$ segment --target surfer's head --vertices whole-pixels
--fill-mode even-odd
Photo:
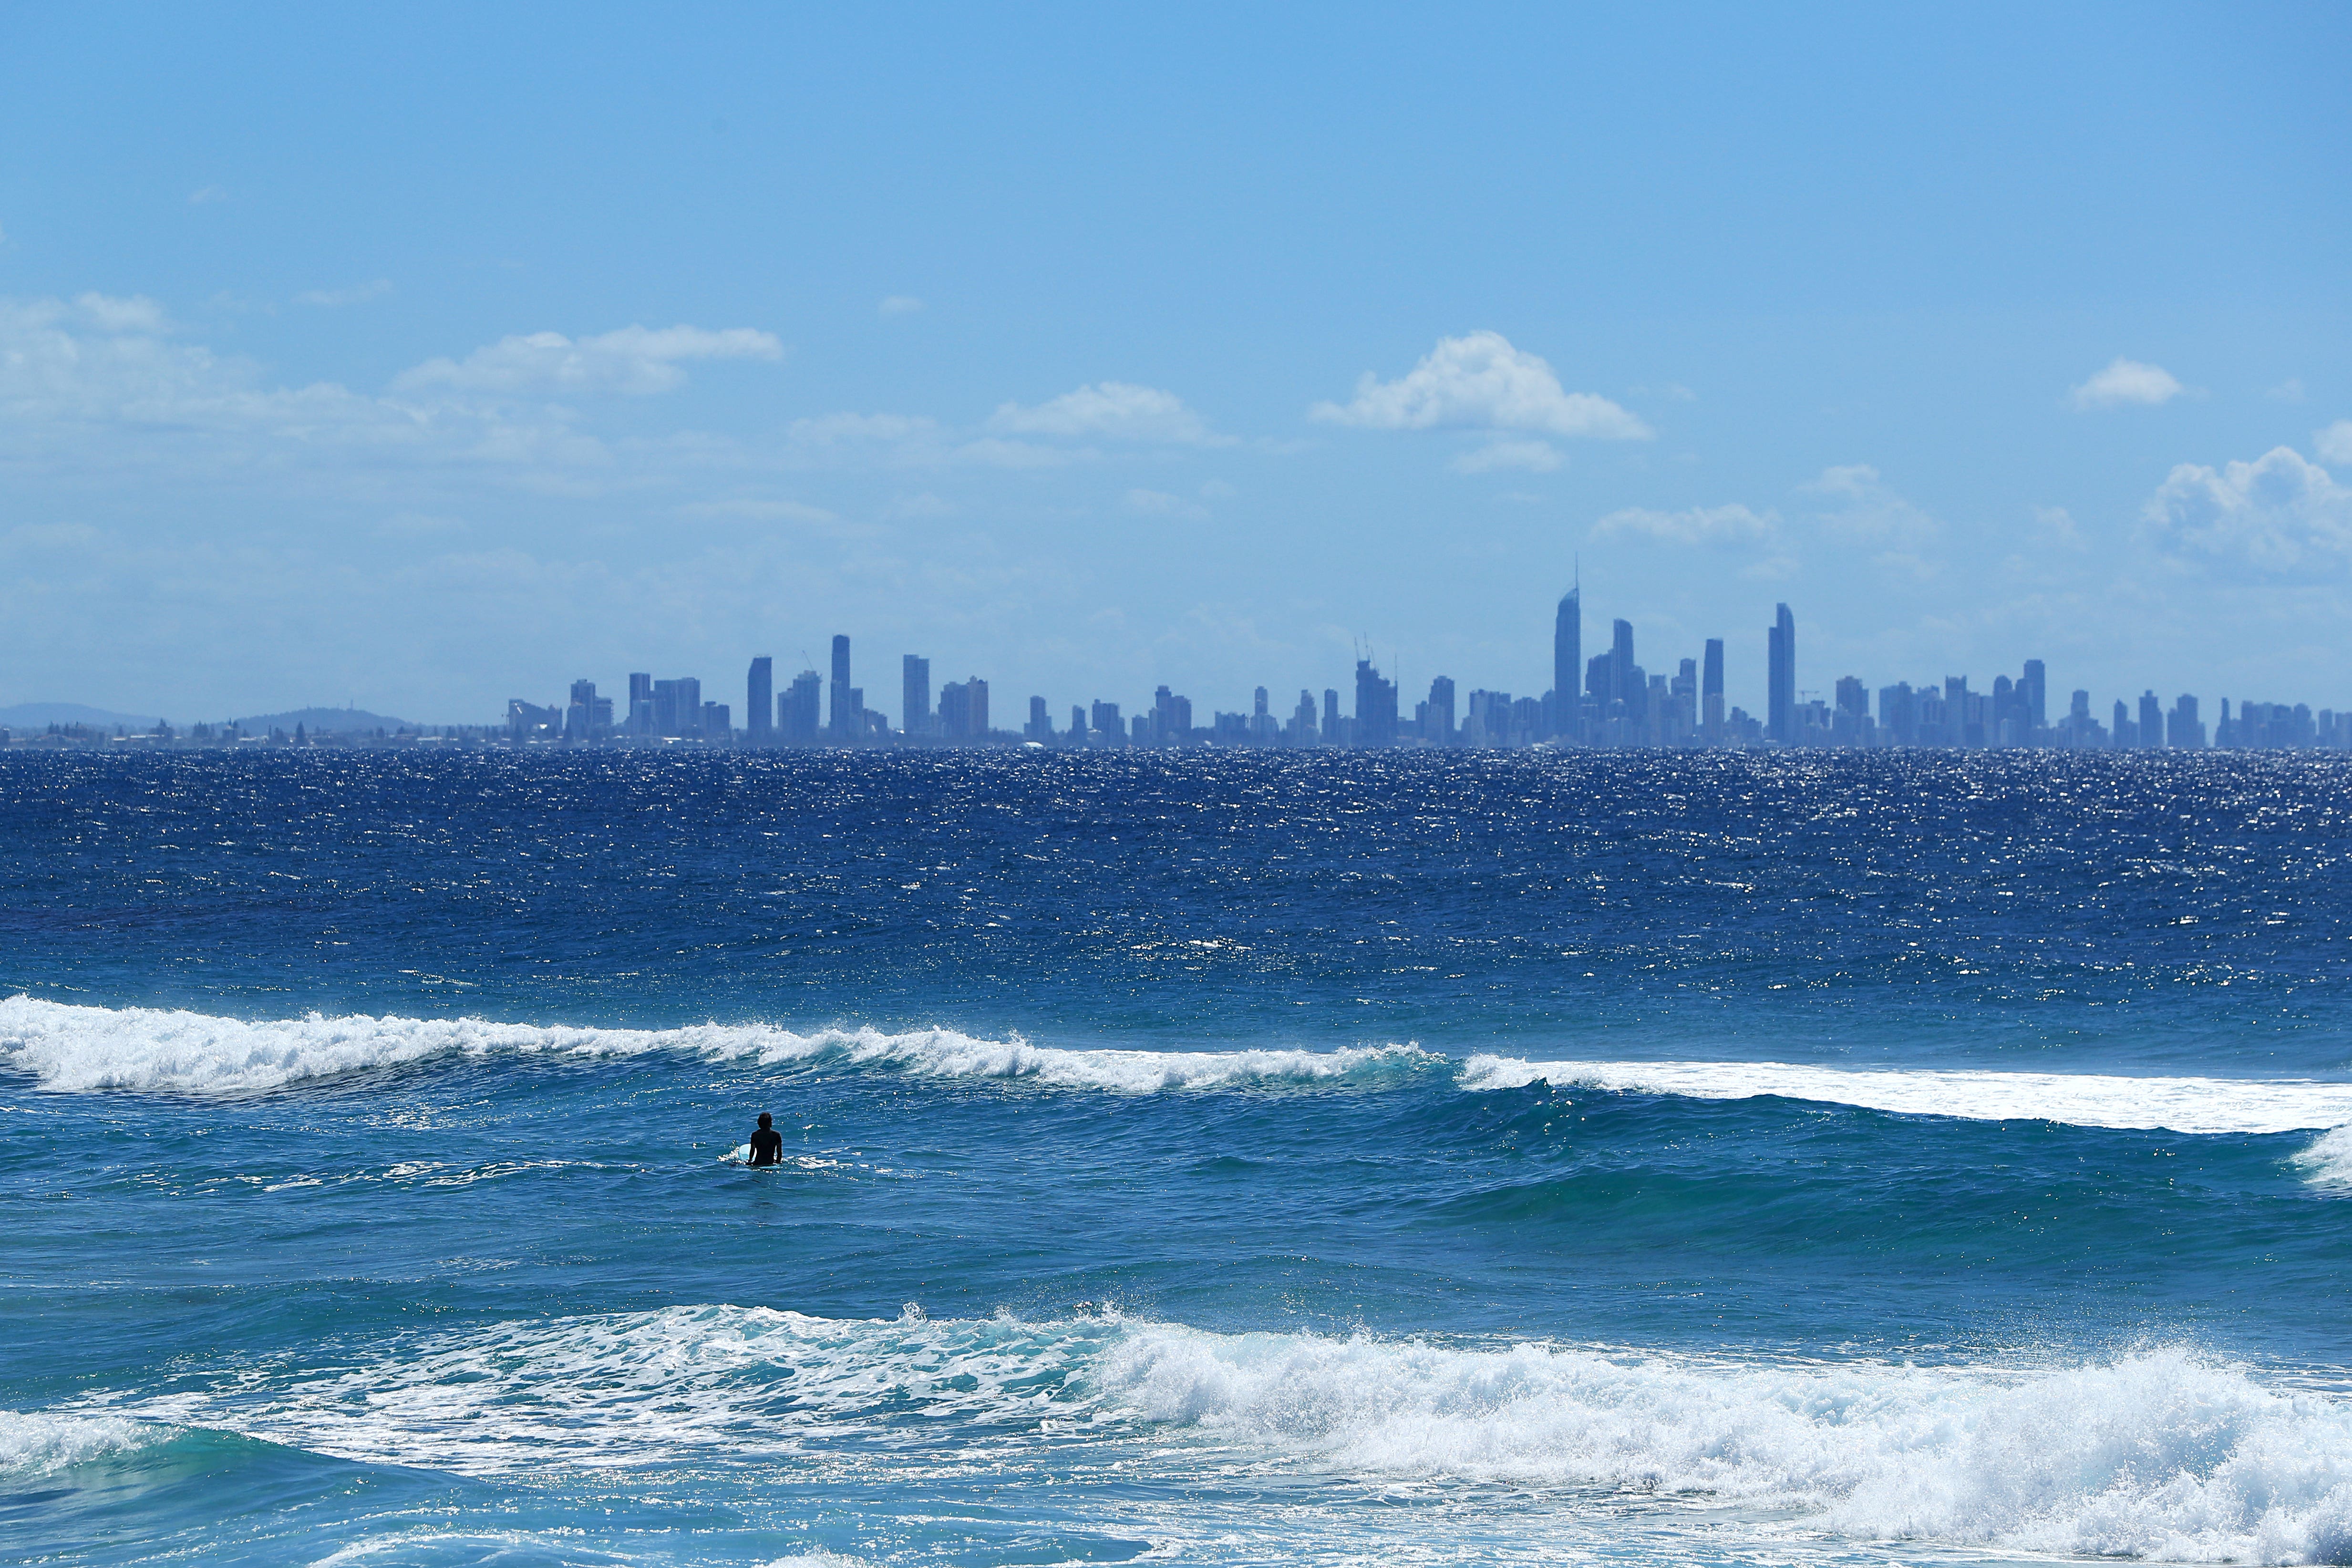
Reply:
[[[758,1125],[762,1130],[770,1129],[772,1125],[772,1114],[763,1112],[759,1115]]]

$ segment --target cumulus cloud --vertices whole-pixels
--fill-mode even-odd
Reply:
[[[1619,510],[1605,516],[1591,529],[1591,538],[1634,537],[1666,543],[1695,546],[1741,546],[1770,543],[1780,536],[1780,520],[1775,512],[1758,513],[1745,505],[1736,504],[1668,510],[1634,508]]]
[[[1800,489],[1828,502],[1827,509],[1818,514],[1822,528],[1833,536],[1856,543],[1893,551],[1915,551],[1939,539],[1943,529],[1934,518],[1890,488],[1873,466],[1859,464],[1831,467]]]
[[[574,339],[554,331],[509,336],[478,350],[462,361],[436,357],[401,374],[394,385],[404,393],[439,389],[489,395],[612,393],[644,395],[665,393],[683,384],[683,362],[716,359],[779,359],[782,346],[772,334],[745,327],[714,331],[682,325],[656,330],[635,325],[602,334]]]
[[[2352,420],[2340,420],[2314,434],[2313,444],[2315,454],[2325,462],[2352,465]]]
[[[1033,407],[1006,402],[986,421],[988,429],[1004,433],[1096,438],[1148,444],[1178,445],[1223,445],[1228,439],[1215,436],[1202,418],[1172,393],[1142,385],[1108,381],[1084,386]]]
[[[317,289],[305,291],[296,296],[296,302],[323,308],[335,308],[365,302],[381,297],[392,291],[393,285],[388,279],[379,279],[341,289]]]
[[[1562,453],[1545,440],[1497,439],[1456,457],[1450,465],[1455,471],[1473,474],[1508,469],[1541,472],[1556,471],[1565,460]]]
[[[1187,521],[1202,521],[1209,516],[1207,509],[1198,503],[1172,494],[1146,489],[1129,489],[1123,497],[1123,505],[1130,511],[1146,516]]]
[[[2352,561],[2352,490],[2337,484],[2327,470],[2281,446],[2251,462],[2231,461],[2219,469],[2193,463],[2176,466],[2147,505],[2144,517],[2159,546],[2177,557],[2248,576],[2294,577],[2341,574]]]
[[[914,314],[925,309],[925,301],[915,296],[893,295],[883,298],[877,304],[877,313],[886,318]]]
[[[2069,397],[2074,408],[2084,410],[2129,405],[2159,405],[2179,395],[2186,390],[2177,379],[2160,367],[2120,356],[2073,390]]]
[[[1386,383],[1368,372],[1359,381],[1354,398],[1346,404],[1320,403],[1309,409],[1310,418],[1331,423],[1381,429],[1479,428],[1610,439],[1646,439],[1654,433],[1637,417],[1609,399],[1589,393],[1567,393],[1543,358],[1518,350],[1498,332],[1482,331],[1440,340],[1435,348],[1404,376]]]

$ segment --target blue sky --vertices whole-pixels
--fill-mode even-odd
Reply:
[[[1580,558],[1590,647],[1622,615],[1654,671],[1726,636],[1733,701],[1761,705],[1764,627],[1784,598],[1800,618],[1801,687],[1992,676],[2043,657],[2053,689],[2352,704],[2352,248],[2346,7],[1061,8],[348,8],[86,6],[0,10],[0,701],[58,700],[188,718],[341,701],[425,720],[472,720],[640,668],[733,689],[753,653],[791,668],[848,631],[872,701],[895,713],[898,655],[990,679],[996,704],[1140,700],[1165,680],[1206,710],[1342,685],[1361,640],[1417,694],[1432,675],[1528,695],[1548,684],[1551,605]]]

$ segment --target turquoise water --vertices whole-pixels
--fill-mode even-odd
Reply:
[[[430,1563],[1738,1563],[2352,1559],[2352,767],[2317,756],[398,754],[0,759],[0,1557],[38,1561]],[[725,1163],[764,1109],[787,1133],[781,1171]]]

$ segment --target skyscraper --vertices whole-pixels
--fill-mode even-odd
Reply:
[[[654,716],[654,679],[648,672],[634,672],[629,675],[628,727],[631,733],[641,736],[651,736],[659,733]]]
[[[2160,748],[2165,745],[2164,719],[2161,702],[2150,688],[2145,690],[2138,703],[2137,738],[2139,745],[2146,748]]]
[[[845,742],[856,738],[862,726],[862,715],[851,695],[850,638],[845,635],[835,635],[831,641],[830,729],[835,740]]]
[[[1768,700],[1767,735],[1781,745],[1796,744],[1796,635],[1793,616],[1784,602],[1777,606],[1776,621],[1768,635]]]
[[[772,659],[763,655],[751,660],[747,678],[746,741],[751,745],[766,745],[773,741]]]
[[[1724,738],[1725,712],[1724,678],[1724,640],[1711,637],[1706,641],[1702,677],[1702,735],[1708,744],[1718,744]]]
[[[902,731],[909,737],[929,733],[931,730],[931,692],[929,665],[927,658],[908,654],[902,659]]]
[[[813,745],[819,740],[822,679],[816,670],[807,669],[796,676],[790,689],[777,698],[778,725],[783,743],[794,745]]]
[[[1572,742],[1582,741],[1579,696],[1580,672],[1583,667],[1580,647],[1580,582],[1559,601],[1556,614],[1553,657],[1553,699],[1557,734]]]
[[[1383,747],[1394,745],[1397,738],[1398,717],[1397,694],[1394,683],[1381,677],[1369,658],[1359,658],[1356,667],[1356,700],[1351,739],[1357,747]]]
[[[1433,679],[1427,702],[1427,717],[1423,737],[1431,745],[1450,746],[1454,743],[1456,700],[1454,681],[1451,678],[1440,676]]]
[[[2030,659],[2024,662],[2021,682],[2025,718],[2031,731],[2038,731],[2046,726],[2046,679],[2043,660]],[[2038,743],[2035,736],[2030,732],[2025,738],[2027,744]]]

